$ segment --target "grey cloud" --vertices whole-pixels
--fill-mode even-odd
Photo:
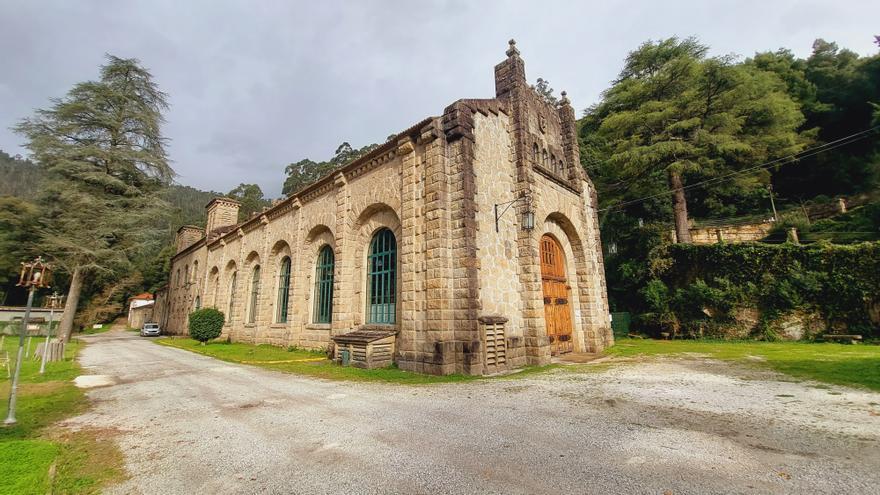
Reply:
[[[400,1],[255,2],[173,1],[92,2],[0,0],[0,150],[24,154],[22,139],[7,129],[36,108],[46,106],[50,97],[63,95],[75,82],[95,78],[104,53],[140,58],[172,101],[164,132],[171,140],[169,151],[182,183],[225,192],[241,182],[256,182],[270,195],[279,195],[286,163],[303,158],[326,159],[343,139],[357,146],[379,141],[428,115],[437,115],[454,99],[493,95],[492,67],[502,59],[508,38],[515,37],[527,63],[528,78],[546,77],[558,91],[565,88],[578,109],[591,105],[615,76],[626,53],[648,38],[697,35],[718,53],[750,54],[784,46],[806,56],[815,37],[825,37],[864,54],[876,51],[872,42],[880,7],[875,1],[826,2],[780,1],[651,2],[503,1],[404,2]]]

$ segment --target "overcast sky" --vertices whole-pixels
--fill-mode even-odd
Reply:
[[[647,39],[695,35],[714,51],[749,56],[755,52],[787,46],[800,56],[808,56],[814,38],[825,38],[864,55],[877,52],[872,36],[880,33],[880,3],[876,0],[798,1],[787,0],[733,1],[447,1],[167,1],[78,1],[0,0],[0,150],[26,155],[22,139],[8,128],[81,80],[96,79],[105,53],[140,59],[171,99],[164,134],[170,139],[169,152],[181,184],[225,192],[243,182],[259,184],[270,198],[280,195],[286,163],[304,158],[328,159],[342,140],[357,146],[384,141],[386,137],[442,110],[455,99],[494,97],[493,66],[503,59],[509,37],[516,38],[530,81],[544,76],[558,92],[566,89],[578,113],[596,101],[619,70],[625,54]]]

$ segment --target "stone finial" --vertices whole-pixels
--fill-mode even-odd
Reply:
[[[516,42],[514,39],[510,39],[508,43],[509,43],[509,47],[507,51],[506,50],[506,55],[509,57],[518,56],[520,53],[518,49],[516,47]]]
[[[560,102],[561,105],[567,105],[571,102],[570,101],[567,96],[567,92],[563,90],[561,93],[561,97]]]

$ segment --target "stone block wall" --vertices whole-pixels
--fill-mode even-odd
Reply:
[[[548,104],[526,83],[524,64],[513,44],[506,60],[496,67],[496,98],[458,101],[447,107],[441,117],[428,118],[401,132],[379,148],[245,222],[229,224],[238,205],[223,197],[209,204],[207,235],[183,246],[173,259],[170,281],[162,299],[167,331],[185,335],[188,314],[197,306],[215,306],[228,316],[222,337],[237,341],[312,348],[327,348],[334,336],[367,326],[367,259],[371,237],[382,228],[390,229],[397,241],[396,322],[385,327],[396,332],[395,360],[401,369],[436,374],[487,372],[479,317],[504,317],[508,367],[549,363],[550,347],[545,328],[539,252],[540,237],[545,234],[556,236],[564,247],[572,293],[577,351],[597,351],[612,343],[593,189],[579,162],[573,109],[564,98],[562,106]],[[316,266],[319,253],[327,245],[334,255],[332,322],[315,323]],[[292,262],[287,321],[278,321],[279,269],[287,256]],[[523,229],[522,216],[527,210],[535,213],[535,229]],[[495,205],[512,202],[511,208],[495,223]]]

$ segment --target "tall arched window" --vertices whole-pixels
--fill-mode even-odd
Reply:
[[[196,260],[193,265],[191,275],[190,282],[193,283],[197,280],[198,276],[198,261]]]
[[[237,273],[238,272],[234,271],[231,276],[229,287],[229,296],[227,316],[227,322],[231,322],[233,318],[234,304],[235,298]]]
[[[537,144],[535,144],[537,143],[533,144],[532,155],[532,160],[534,164],[538,164],[539,162],[539,148]]]
[[[219,302],[218,298],[220,278],[219,271],[215,268],[211,270],[210,281],[211,287],[211,291],[212,289],[210,303],[213,308],[218,308]]]
[[[258,303],[260,287],[260,266],[256,265],[253,270],[251,284],[250,296],[248,314],[248,323],[255,323],[258,309]]]
[[[546,168],[549,168],[550,166],[548,163],[548,153],[546,149],[547,148],[545,148],[542,153],[542,160],[541,164]]]
[[[389,324],[395,324],[396,318],[396,240],[391,230],[384,228],[374,234],[371,242],[367,265],[368,269],[368,298],[367,303],[368,323]]]
[[[177,287],[181,286],[180,285],[180,269],[178,268],[176,272],[174,285]]]
[[[194,306],[194,310],[199,311],[197,310],[201,309],[201,301],[199,296],[197,296],[195,297]]]
[[[558,173],[559,171],[557,168],[555,154],[551,153],[550,156],[550,161],[549,166],[552,170],[554,172]]]
[[[315,302],[313,319],[315,323],[330,323],[332,319],[333,291],[334,261],[334,254],[332,249],[329,245],[325,245],[319,252],[316,268]]]
[[[286,323],[288,318],[288,310],[290,283],[291,263],[290,257],[283,257],[278,274],[278,289],[276,311],[276,323]]]
[[[183,284],[186,285],[190,282],[190,272],[189,265],[185,265]]]

